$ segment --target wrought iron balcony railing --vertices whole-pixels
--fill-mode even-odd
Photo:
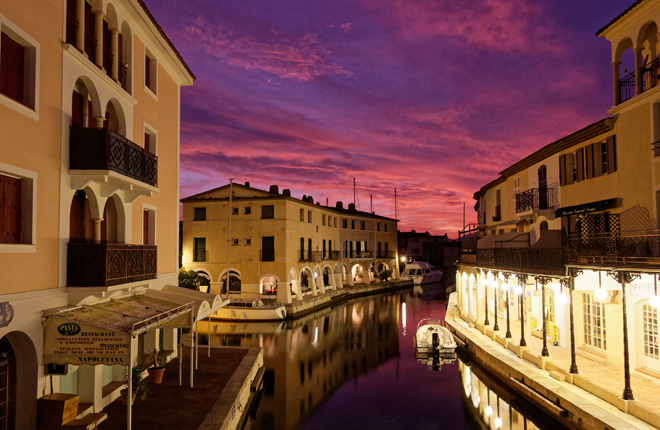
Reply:
[[[619,80],[619,86],[620,104],[630,99],[635,96],[636,90],[636,75],[634,71],[633,71]]]
[[[70,242],[68,246],[67,265],[67,282],[68,286],[86,287],[109,286],[122,284],[156,278],[157,270],[157,246],[142,245],[76,242]]]
[[[507,269],[520,271],[533,270],[545,270],[563,272],[568,261],[568,251],[564,248],[488,248],[488,249],[477,249],[477,264],[481,266],[503,269]]]
[[[570,256],[570,262],[577,263],[612,265],[651,266],[657,267],[660,263],[660,230],[655,229],[651,230],[642,230],[614,232],[591,233],[585,232],[569,234]]]
[[[323,256],[322,255],[322,251],[311,251],[309,250],[302,252],[299,249],[298,255],[299,253],[299,262],[314,262],[321,261]]]
[[[387,259],[395,258],[395,251],[377,251],[376,256],[376,258],[380,258]]]
[[[542,210],[555,208],[557,204],[556,193],[554,187],[548,188],[533,188],[517,194],[515,196],[515,203],[516,213],[522,213],[535,210]]]
[[[75,170],[112,170],[130,178],[138,180],[152,186],[157,186],[157,178],[158,174],[157,157],[124,137],[110,130],[101,128],[71,128],[70,143],[70,169]]]
[[[352,257],[351,258],[365,259],[366,258],[373,258],[373,251],[358,251],[354,252]]]

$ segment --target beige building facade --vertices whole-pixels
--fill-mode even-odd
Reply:
[[[390,277],[398,279],[398,265],[396,252],[397,236],[397,220],[355,210],[352,204],[346,210],[339,202],[336,207],[322,206],[306,196],[301,199],[293,198],[287,188],[280,193],[277,186],[272,186],[268,192],[245,185],[233,183],[182,199],[183,207],[182,235],[182,266],[195,271],[209,284],[211,293],[240,293],[245,298],[274,298],[284,303],[302,299],[304,295],[315,295],[358,282],[370,283],[379,281],[378,275],[385,270],[392,270]],[[225,286],[229,272],[229,289]]]
[[[486,333],[508,332],[506,317],[523,328],[521,338],[509,340],[526,349],[525,337],[535,336],[544,340],[540,363],[550,360],[546,345],[553,344],[570,350],[572,363],[566,374],[579,373],[579,355],[587,355],[625,372],[620,387],[623,404],[635,398],[632,376],[660,383],[660,369],[657,286],[660,274],[659,207],[658,144],[660,137],[660,87],[658,83],[658,26],[660,22],[660,1],[647,0],[637,2],[597,33],[612,43],[614,105],[608,112],[611,116],[548,145],[502,171],[499,177],[476,192],[478,224],[463,232],[463,252],[457,277],[458,304],[462,317]],[[621,77],[624,67],[629,67],[634,72]],[[656,425],[653,416],[638,416]],[[632,59],[632,66],[625,64],[625,58]]]
[[[0,301],[4,312],[0,329],[1,371],[10,374],[7,390],[11,399],[0,411],[0,419],[9,428],[36,429],[36,400],[52,391],[76,394],[96,412],[118,397],[125,368],[114,365],[48,367],[42,362],[43,336],[42,318],[44,310],[75,305],[85,298],[90,301],[142,289],[158,289],[177,282],[179,146],[180,87],[193,84],[194,76],[144,5],[140,0],[46,1],[3,2],[0,11],[1,42],[0,89],[0,198],[3,208],[0,217],[0,267],[4,273]],[[157,331],[135,338],[134,356],[156,347]],[[173,330],[164,336],[173,350]]]

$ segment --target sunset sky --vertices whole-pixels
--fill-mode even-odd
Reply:
[[[144,0],[198,79],[193,86],[181,89],[181,198],[234,181],[266,190],[272,183],[291,190],[293,196],[311,195],[320,203],[353,202],[353,177],[357,183],[359,210],[370,211],[370,195],[376,214],[394,217],[394,187],[397,191],[399,228],[404,231],[413,229],[455,237],[462,224],[464,201],[468,222],[475,222],[473,193],[508,166],[554,140],[607,116],[613,100],[610,44],[594,33],[632,4],[634,0],[462,0]]]

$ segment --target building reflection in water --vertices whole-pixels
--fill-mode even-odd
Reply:
[[[546,415],[537,410],[534,406],[526,402],[504,387],[500,382],[493,379],[479,367],[470,366],[460,359],[458,365],[463,390],[462,395],[466,407],[474,416],[478,420],[490,429],[528,430],[543,429],[560,429],[565,427]]]
[[[267,323],[246,323],[212,322],[210,340],[212,346],[258,346],[263,348],[265,371],[263,383],[264,390],[256,414],[247,425],[252,428],[265,430],[294,428],[322,403],[324,399],[345,381],[352,380],[387,361],[399,355],[398,329],[401,305],[400,295],[385,295],[349,301],[335,308],[328,308],[292,321]],[[200,342],[208,342],[206,326],[200,325]]]

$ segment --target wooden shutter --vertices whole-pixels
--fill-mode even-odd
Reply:
[[[565,155],[560,155],[559,158],[559,167],[560,181],[560,185],[566,185],[566,168],[565,163],[566,159]]]
[[[66,42],[70,44],[75,46],[76,42],[76,35],[78,24],[78,20],[76,14],[76,0],[67,0],[67,17],[66,38]]]
[[[616,151],[615,136],[611,136],[607,138],[607,173],[611,173],[617,171],[616,162]]]
[[[149,133],[145,132],[144,135],[144,147],[145,151],[150,152],[150,137]]]
[[[149,88],[151,88],[151,62],[149,57],[145,55],[145,86]]]
[[[24,89],[25,71],[24,67],[25,59],[25,48],[5,33],[2,32],[0,42],[0,92],[1,92],[12,99],[24,104]]]
[[[149,211],[144,209],[143,214],[143,245],[149,245]]]
[[[594,177],[594,145],[592,144],[585,147],[585,158],[586,166],[585,179],[589,179]]]
[[[21,239],[21,193],[22,183],[21,179],[0,175],[0,205],[2,206],[0,210],[0,243],[20,243]]]
[[[578,149],[577,149],[575,154],[576,158],[577,166],[577,181],[581,181],[584,180],[584,148],[580,148]]]

